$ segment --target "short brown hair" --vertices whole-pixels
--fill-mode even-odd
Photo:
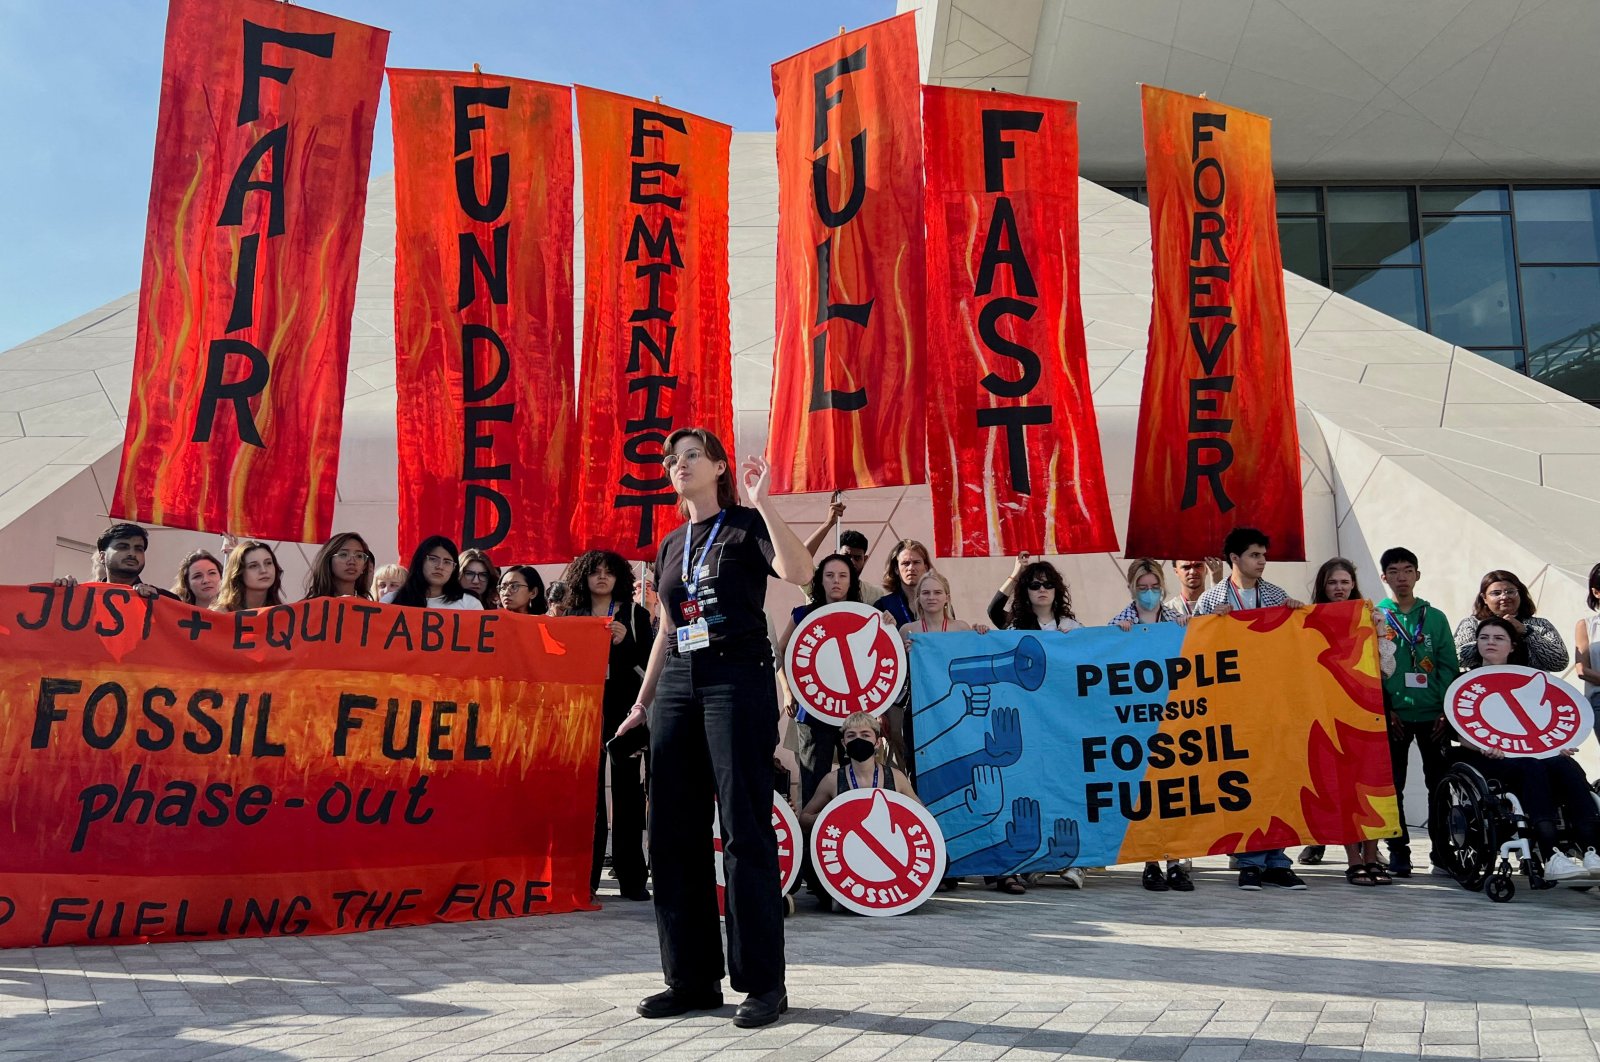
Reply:
[[[666,439],[663,450],[663,456],[670,454],[678,441],[689,436],[700,442],[708,459],[722,462],[726,465],[724,471],[717,479],[717,501],[720,508],[727,508],[738,505],[740,501],[734,471],[732,458],[717,436],[707,429],[699,427],[687,427],[674,430]],[[677,507],[680,515],[687,519],[688,515],[686,500],[680,498]]]

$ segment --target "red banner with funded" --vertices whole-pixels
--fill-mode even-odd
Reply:
[[[390,70],[396,172],[395,320],[400,544],[404,550],[430,534],[445,533],[466,548],[494,549],[501,560],[534,563],[566,561],[572,554],[566,504],[576,489],[573,472],[574,390],[572,365],[574,189],[570,88],[469,72]]]
[[[919,68],[914,15],[909,12],[827,41],[773,66],[779,199],[776,341],[767,455],[773,467],[773,490],[796,493],[910,484],[925,480],[923,417],[924,282]]]
[[[0,819],[0,947],[328,933],[588,909],[600,704],[609,638],[603,620],[525,617],[503,612],[429,611],[343,598],[320,598],[260,611],[220,614],[106,585],[0,587],[0,776],[10,813]]]
[[[936,554],[945,557],[1117,552],[1090,389],[1079,288],[1076,103],[985,91],[931,86],[924,88],[927,244],[928,356],[926,419]]]
[[[673,108],[581,86],[576,89],[583,162],[585,279],[580,452],[583,481],[573,519],[574,540],[589,548],[611,549],[632,560],[655,560],[657,542],[680,523],[673,487],[661,463],[666,437],[677,428],[702,426],[733,446],[728,263],[729,158],[731,127]]]
[[[352,316],[373,133],[388,32],[299,7],[267,0],[170,0],[131,392],[113,517],[273,540],[320,541],[331,533]]]
[[[1302,494],[1294,394],[1267,118],[1204,99],[1145,85],[1142,90],[1154,275],[1152,315],[1137,439],[1126,555],[1172,558],[1214,555],[1230,528],[1256,527],[1270,536],[1272,556],[1285,560],[1305,560]]]

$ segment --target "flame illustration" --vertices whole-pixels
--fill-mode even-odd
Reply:
[[[823,684],[838,692],[847,693],[866,688],[876,670],[878,657],[875,647],[882,628],[881,616],[874,615],[868,622],[841,638],[831,638],[818,649],[816,659],[816,673]]]
[[[903,865],[909,862],[910,845],[901,828],[893,823],[888,803],[881,790],[876,790],[872,798],[872,806],[859,827],[848,832],[841,843],[844,860],[853,874],[863,880],[876,882],[889,881],[899,876],[899,869],[891,867],[880,858],[871,845],[859,835],[863,832],[871,835],[881,849],[887,852]]]

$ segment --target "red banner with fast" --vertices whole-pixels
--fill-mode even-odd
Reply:
[[[677,428],[703,426],[732,446],[733,426],[729,328],[728,221],[730,127],[676,109],[581,86],[576,89],[583,162],[585,280],[580,452],[583,481],[573,518],[574,540],[590,548],[609,548],[632,560],[654,560],[660,539],[680,523],[674,490],[661,463],[666,437]]]
[[[1118,547],[1107,495],[1087,365],[1079,287],[1076,103],[992,92],[931,86],[924,88],[927,244],[928,356],[926,419],[936,552],[943,557],[1116,552]]]
[[[773,65],[779,200],[776,335],[768,449],[775,492],[809,492],[921,483],[926,479],[922,408],[923,387],[924,280],[919,72],[914,16],[909,12],[836,38]]]
[[[0,588],[0,775],[10,812],[0,819],[0,947],[324,933],[587,909],[601,696],[609,637],[603,621],[403,608],[348,598],[321,598],[255,612],[217,614],[102,583]]]
[[[1258,528],[1270,536],[1273,557],[1286,560],[1305,559],[1298,438],[1267,118],[1210,101],[1146,85],[1142,90],[1154,271],[1152,316],[1138,430],[1126,552],[1127,556],[1194,557],[1216,554],[1226,533],[1237,525]]]
[[[572,367],[574,186],[570,88],[471,72],[390,70],[396,190],[395,320],[400,544],[406,548],[430,534],[445,533],[467,548],[496,549],[505,560],[563,562],[571,557],[568,512],[550,499],[572,497],[573,374]]]
[[[131,392],[113,517],[293,542],[322,540],[331,533],[352,315],[374,125],[388,32],[299,7],[267,0],[170,0]]]

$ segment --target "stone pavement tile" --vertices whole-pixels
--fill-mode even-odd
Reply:
[[[1185,1054],[1191,1043],[1189,1036],[1177,1035],[1168,1036],[1142,1036],[1135,1039],[1122,1053],[1121,1058],[1141,1062],[1174,1062]]]
[[[1180,1062],[1236,1062],[1242,1057],[1246,1044],[1192,1044],[1180,1058]]]
[[[1346,1022],[1323,1020],[1314,1027],[1306,1042],[1308,1046],[1357,1046],[1362,1044],[1366,1036],[1368,1025],[1363,1022]],[[1326,1020],[1326,1010],[1323,1016]]]
[[[1264,1025],[1262,1020],[1229,1021],[1218,1018],[1206,1023],[1196,1035],[1196,1039],[1206,1039],[1217,1043],[1246,1042]]]
[[[1282,1060],[1300,1060],[1304,1047],[1299,1043],[1286,1043],[1269,1040],[1256,1039],[1245,1045],[1239,1059],[1248,1062],[1282,1062]]]

